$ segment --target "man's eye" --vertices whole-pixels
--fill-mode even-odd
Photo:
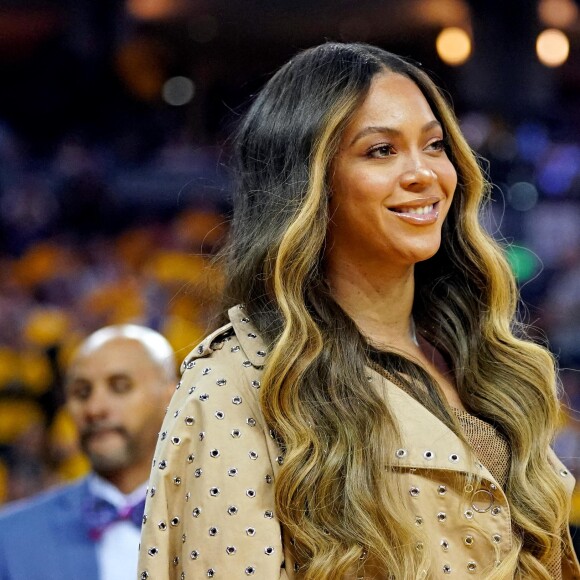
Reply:
[[[87,400],[90,396],[91,389],[89,385],[74,385],[69,389],[68,393],[68,397],[72,399],[83,400],[81,401]]]
[[[109,383],[112,390],[117,393],[124,393],[130,390],[132,386],[132,383],[130,379],[126,377],[114,377],[110,379]]]

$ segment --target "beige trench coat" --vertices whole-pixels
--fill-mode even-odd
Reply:
[[[229,310],[230,323],[206,338],[184,361],[182,379],[168,409],[155,454],[142,531],[138,577],[144,580],[195,580],[205,578],[232,580],[253,577],[262,580],[298,580],[302,574],[285,547],[288,543],[274,512],[274,482],[282,457],[259,411],[258,394],[266,348],[241,306]],[[409,514],[424,538],[418,549],[429,549],[434,563],[428,578],[482,578],[509,551],[512,541],[510,509],[500,485],[483,465],[470,459],[469,453],[457,436],[413,398],[369,368],[370,382],[383,392],[400,423],[402,442],[394,457],[384,460],[400,468]],[[564,578],[580,578],[579,567],[568,535],[564,559]],[[571,492],[575,483],[571,475],[554,455],[553,465]],[[473,470],[482,480],[477,490],[468,484],[466,474]],[[372,577],[386,580],[387,574]]]

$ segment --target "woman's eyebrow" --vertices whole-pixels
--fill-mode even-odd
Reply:
[[[364,137],[370,134],[378,134],[376,133],[398,136],[402,133],[397,129],[385,126],[367,126],[357,133],[351,141],[350,146],[354,145],[355,142]],[[421,133],[427,132],[436,127],[443,129],[441,123],[435,119],[424,125],[421,129]]]

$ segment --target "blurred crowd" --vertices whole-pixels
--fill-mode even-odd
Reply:
[[[105,325],[131,321],[154,328],[166,336],[181,360],[210,327],[216,311],[222,275],[210,261],[227,232],[227,173],[220,170],[221,151],[195,147],[182,137],[172,138],[151,157],[138,163],[121,160],[113,149],[90,146],[77,136],[66,138],[49,158],[36,159],[6,126],[0,125],[0,503],[26,497],[50,486],[85,474],[89,465],[79,450],[73,425],[62,408],[62,377],[75,347],[86,335]],[[548,123],[511,125],[478,112],[462,116],[462,126],[472,146],[489,162],[492,201],[485,216],[487,228],[504,243],[526,304],[521,313],[538,340],[547,340],[559,359],[563,389],[562,427],[555,447],[577,478],[580,474],[580,196],[580,145]],[[575,496],[572,520],[580,525],[580,492]]]
[[[26,497],[44,488],[85,474],[89,465],[80,452],[71,420],[63,410],[63,375],[74,349],[83,338],[102,326],[130,321],[157,329],[168,339],[179,357],[183,358],[211,325],[221,281],[216,269],[209,262],[227,231],[221,205],[197,197],[195,205],[180,195],[184,182],[173,190],[167,164],[151,162],[140,204],[115,190],[120,171],[106,167],[97,152],[79,143],[65,142],[52,160],[39,163],[27,157],[6,134],[0,137],[1,180],[0,185],[0,323],[0,503]],[[173,147],[173,175],[182,175],[182,150]],[[153,196],[158,192],[174,200],[175,209],[169,210]],[[167,158],[167,150],[159,151],[159,159]]]

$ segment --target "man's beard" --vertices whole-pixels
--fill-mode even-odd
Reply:
[[[81,447],[90,460],[93,470],[98,473],[105,473],[119,470],[127,467],[133,463],[137,457],[137,452],[135,442],[128,432],[122,427],[99,424],[95,424],[88,427],[81,432],[80,441]],[[120,444],[113,449],[108,451],[98,451],[91,445],[93,437],[98,437],[101,431],[113,431],[119,434],[123,440],[123,444]]]

